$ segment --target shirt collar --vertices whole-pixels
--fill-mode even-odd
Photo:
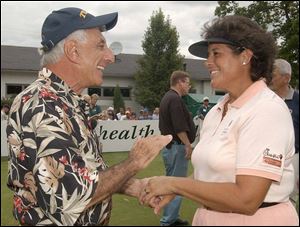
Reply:
[[[63,95],[70,93],[76,96],[78,95],[59,77],[50,70],[46,68],[44,68],[40,71],[39,72],[39,79],[46,81],[46,83],[50,83],[49,86],[50,86],[58,93],[63,93]]]
[[[257,94],[266,88],[267,86],[264,80],[261,79],[261,80],[256,81],[245,90],[239,98],[234,101],[231,105],[232,106],[237,108],[241,108],[244,104]]]
[[[230,104],[231,106],[236,108],[240,108],[248,101],[254,96],[260,92],[267,87],[266,82],[265,84],[264,80],[258,80],[251,85],[243,92],[241,96],[237,98],[234,102]],[[218,105],[218,108],[223,109],[223,108],[225,104],[229,99],[229,94],[226,94],[220,101]]]

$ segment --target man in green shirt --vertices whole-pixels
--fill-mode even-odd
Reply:
[[[200,107],[198,111],[197,112],[198,116],[201,120],[205,120],[204,119],[206,115],[209,111],[211,108],[211,106],[209,104],[209,99],[208,97],[204,97],[203,100],[203,105],[201,106]]]

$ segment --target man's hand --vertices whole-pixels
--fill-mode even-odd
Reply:
[[[133,177],[138,171],[143,169],[147,167],[151,162],[159,153],[161,149],[165,146],[172,140],[172,136],[170,135],[165,136],[161,135],[151,136],[144,138],[138,139],[129,153],[129,157],[125,160],[120,163],[110,167],[104,171],[99,171],[99,176],[98,185],[95,193],[91,201],[87,206],[86,209],[98,203],[109,196],[116,192],[128,194],[134,196],[137,192],[141,186],[134,185],[134,181],[126,183],[129,179]],[[135,183],[139,183],[138,181]]]
[[[187,144],[186,146],[185,144],[185,158],[188,160],[192,159],[191,158],[193,148],[192,148],[191,144]]]
[[[200,114],[199,117],[201,120],[204,120],[204,115],[202,114]]]
[[[132,179],[128,180],[122,189],[122,190],[118,192],[129,196],[136,197],[140,202],[141,205],[141,199],[142,198],[146,195],[145,193],[145,189],[147,185],[150,178],[146,178],[140,179],[130,178]],[[161,200],[161,198],[157,196],[157,197],[152,198],[147,205],[152,208],[156,207],[159,203]]]
[[[171,178],[162,176],[163,177],[157,177],[147,178],[147,183],[145,187],[141,191],[139,198],[140,203],[143,205],[147,205],[153,208],[154,208],[154,212],[155,214],[159,214],[161,209],[174,199],[176,195],[172,193],[172,190],[169,184]],[[166,185],[163,183],[166,182]]]
[[[154,197],[158,196],[162,196],[170,194],[173,194],[172,181],[172,180],[176,178],[172,177],[166,176],[156,176],[158,177],[153,177],[149,179],[147,184],[144,189],[141,195],[140,196],[140,200],[141,204],[149,204],[149,201]]]
[[[139,199],[142,194],[143,194],[144,190],[144,189],[148,183],[148,182],[150,178],[146,178],[140,179],[132,178],[126,182],[119,192],[119,193],[134,197],[138,199]]]
[[[154,136],[149,136],[145,138],[141,138],[137,140],[129,153],[129,160],[133,162],[136,167],[137,171],[143,169],[148,166],[155,157],[159,154],[160,150],[165,146],[172,140],[172,136],[170,135],[162,136],[164,135],[158,135]]]

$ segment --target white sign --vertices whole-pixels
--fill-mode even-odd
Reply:
[[[158,126],[158,120],[124,120],[122,121],[98,121],[97,127],[94,129],[99,138],[99,139],[103,146],[103,152],[110,152],[129,151],[138,137],[146,137],[152,135],[161,135]],[[1,120],[1,156],[7,156],[8,152],[6,132],[6,128],[7,122]],[[197,129],[196,134],[196,138],[192,146],[195,147],[199,140],[199,129],[201,126],[202,121],[197,120],[193,119]]]
[[[97,127],[94,129],[99,138],[99,139],[103,146],[103,152],[124,151],[129,151],[134,143],[138,137],[146,137],[150,135],[161,135],[158,126],[158,120],[124,120],[122,121],[98,121]]]
[[[125,151],[129,151],[138,137],[146,137],[150,135],[161,135],[158,126],[158,120],[124,120],[122,121],[98,121],[97,127],[94,129],[100,140],[103,146],[103,152],[112,152]],[[197,129],[196,134],[196,139],[192,145],[193,147],[198,143],[199,139],[199,120],[194,120]]]
[[[1,156],[8,156],[8,149],[7,138],[6,134],[7,122],[6,120],[1,120]]]

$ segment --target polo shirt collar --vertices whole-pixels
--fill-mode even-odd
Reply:
[[[266,88],[267,86],[264,80],[262,79],[255,82],[244,91],[241,96],[232,103],[231,106],[238,108],[240,108],[246,103],[253,97],[260,92]]]
[[[266,88],[267,86],[264,80],[262,79],[255,82],[251,85],[243,92],[241,96],[232,103],[231,102],[230,106],[236,108],[240,108],[246,103],[253,97],[260,92]],[[224,104],[228,101],[229,97],[229,94],[226,94],[219,104],[219,108],[223,108]]]

